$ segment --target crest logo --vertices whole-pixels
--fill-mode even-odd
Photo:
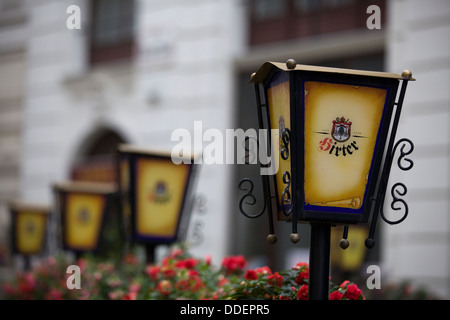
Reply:
[[[83,207],[78,213],[77,218],[80,223],[87,223],[89,220],[89,210],[85,207]]]
[[[352,122],[350,122],[348,118],[347,120],[343,117],[339,118],[339,117],[332,121],[333,123],[331,134],[334,140],[338,142],[344,142],[348,140],[351,136],[351,128]]]
[[[28,220],[29,221],[26,221],[25,229],[26,233],[31,234],[33,234],[34,233],[36,229],[35,225],[32,221]]]
[[[158,181],[150,194],[149,193],[148,199],[157,203],[164,203],[169,201],[171,197],[167,189],[166,183],[163,181]]]
[[[319,142],[318,151],[327,151],[331,155],[335,155],[337,158],[341,155],[345,157],[348,155],[352,155],[355,151],[359,150],[359,146],[357,145],[357,141],[352,139],[352,141],[347,143],[343,143],[350,139],[351,135],[351,128],[352,122],[344,117],[338,118],[332,121],[332,127],[331,132],[325,130],[321,131],[317,131],[314,133],[326,135],[331,135],[332,138],[327,137]],[[355,138],[366,138],[366,137],[359,135],[359,132],[356,132],[357,134],[352,136]]]

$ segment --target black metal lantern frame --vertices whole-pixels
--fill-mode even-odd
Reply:
[[[147,246],[149,258],[147,257],[150,262],[153,258],[154,250],[155,245],[164,244],[169,244],[185,239],[190,218],[191,209],[193,204],[192,199],[192,195],[197,174],[197,166],[194,162],[194,156],[187,158],[175,157],[183,163],[177,164],[173,163],[173,159],[171,153],[158,150],[153,150],[145,149],[129,145],[118,145],[117,160],[119,191],[119,198],[124,224],[124,231],[129,242],[143,244]],[[139,181],[146,178],[139,171],[138,162],[142,160],[147,161],[154,161],[166,163],[170,166],[186,166],[186,171],[185,182],[182,187],[182,191],[180,203],[177,214],[177,219],[174,233],[169,235],[161,235],[139,232],[138,223],[138,211],[139,201],[143,201],[139,195]],[[159,197],[161,201],[172,201],[169,199],[165,199],[167,192],[167,183],[178,183],[170,178],[168,172],[161,172],[164,177],[159,184],[157,183],[154,190],[146,190],[153,193],[153,197]],[[164,210],[156,212],[146,212],[146,214],[155,215],[164,215],[167,213]]]
[[[47,232],[48,217],[50,213],[50,208],[47,206],[16,201],[10,201],[8,205],[11,216],[11,249],[14,254],[20,254],[27,257],[31,255],[40,255],[44,249],[44,245],[48,236]],[[42,230],[37,230],[37,225],[30,223],[24,227],[26,231],[32,233],[40,233],[41,235],[39,243],[36,243],[34,250],[28,250],[24,251],[19,244],[18,238],[24,235],[18,234],[19,230],[18,231],[19,215],[24,212],[39,217],[42,221],[43,226]]]
[[[404,210],[403,216],[396,220],[389,220],[382,210],[391,167],[396,151],[400,146],[400,155],[398,159],[399,168],[406,171],[412,168],[413,162],[406,157],[414,150],[413,142],[404,138],[394,143],[408,81],[415,80],[407,70],[400,75],[389,73],[298,65],[291,58],[286,64],[269,62],[262,65],[258,72],[253,74],[251,81],[254,85],[259,127],[261,129],[270,129],[276,127],[271,121],[268,91],[269,87],[288,81],[289,91],[289,111],[290,123],[284,123],[280,128],[280,160],[289,163],[290,168],[280,173],[283,185],[279,187],[280,181],[274,176],[262,175],[264,198],[264,208],[256,214],[247,213],[244,204],[253,205],[257,202],[253,192],[253,181],[244,178],[239,185],[240,190],[246,191],[239,203],[240,212],[251,218],[257,218],[267,211],[269,222],[269,232],[268,241],[272,243],[276,242],[273,221],[273,213],[278,213],[278,219],[292,222],[291,242],[299,241],[297,230],[297,222],[304,222],[313,224],[320,223],[345,226],[341,247],[347,248],[348,225],[367,222],[372,215],[370,231],[365,243],[370,249],[374,244],[374,235],[379,214],[388,224],[396,224],[402,222],[408,214],[408,207],[403,197],[407,191],[406,185],[399,183],[393,184],[391,192],[393,199],[391,205],[392,210]],[[386,95],[380,123],[376,135],[376,139],[367,182],[361,206],[357,209],[328,206],[319,206],[305,202],[305,108],[305,85],[307,81],[329,84],[340,84],[361,87],[378,88],[386,91]],[[272,143],[271,131],[267,130],[267,142]],[[340,153],[352,152],[351,147],[346,148]],[[402,83],[400,92],[396,100],[400,80]],[[269,146],[273,154],[274,150],[273,146]],[[338,151],[336,146],[336,157]]]

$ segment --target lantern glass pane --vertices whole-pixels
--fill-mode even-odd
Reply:
[[[150,158],[142,157],[136,160],[136,175],[137,179],[136,184],[136,231],[139,237],[148,238],[171,238],[176,237],[177,229],[180,217],[186,189],[189,172],[189,166],[184,164],[176,165],[169,159]]]
[[[364,201],[366,189],[370,173],[374,151],[377,144],[384,109],[389,89],[375,87],[313,81],[303,81],[304,95],[304,124],[305,128],[304,139],[305,162],[304,183],[305,209],[320,211],[324,206],[328,212],[331,208],[345,208],[346,212],[361,213]],[[332,211],[341,212],[337,209]]]
[[[18,213],[17,212],[17,217],[15,235],[16,247],[17,251],[23,254],[36,254],[40,252],[42,248],[46,226],[46,214],[43,212],[23,211]]]
[[[280,151],[283,147],[282,140],[282,134],[284,129],[290,129],[290,87],[288,75],[280,72],[275,74],[270,83],[267,90],[267,97],[269,112],[270,129],[276,129],[271,131],[272,154],[274,154],[275,168],[278,168],[275,179],[278,204],[278,211],[281,212],[281,196],[286,186],[283,182],[283,173],[287,171],[291,171],[290,159],[285,160],[281,158]],[[289,204],[285,204],[286,210],[289,209]]]
[[[97,248],[106,203],[106,199],[104,195],[96,194],[68,193],[66,203],[66,246],[74,250],[92,251]]]
[[[131,208],[129,200],[130,178],[130,165],[128,157],[125,155],[121,155],[119,162],[120,194],[120,200],[122,213],[123,223],[125,224],[124,229],[128,238],[131,233]]]

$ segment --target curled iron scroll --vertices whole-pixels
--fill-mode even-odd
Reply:
[[[245,193],[240,200],[239,205],[239,209],[241,213],[245,216],[249,218],[257,218],[262,215],[265,211],[266,207],[266,203],[264,200],[264,205],[262,209],[257,213],[255,214],[251,214],[245,211],[244,206],[244,202],[245,200],[245,204],[252,206],[256,204],[256,198],[253,193],[253,191],[254,185],[252,180],[247,178],[244,179],[239,182],[239,189],[243,191],[246,191],[246,195]],[[244,185],[246,183],[250,186],[247,189]]]
[[[289,157],[289,149],[290,135],[290,131],[288,128],[284,128],[281,136],[282,146],[283,146],[280,151],[281,157],[283,160],[287,160]]]
[[[405,200],[401,198],[406,195],[407,191],[407,187],[402,183],[396,183],[392,186],[391,191],[392,201],[390,206],[392,210],[397,211],[404,210],[403,215],[399,219],[395,220],[391,220],[386,217],[384,213],[383,207],[380,208],[380,213],[383,220],[387,223],[392,225],[400,223],[405,220],[408,214],[409,210],[408,206]],[[401,138],[395,145],[392,152],[392,158],[395,154],[397,148],[401,145],[399,157],[397,161],[398,166],[401,170],[406,171],[410,170],[414,164],[412,160],[405,157],[412,153],[414,149],[414,145],[411,140],[405,138]],[[405,153],[405,148],[408,144],[409,148]],[[407,165],[403,165],[402,161],[406,161]]]
[[[401,138],[395,145],[393,150],[393,154],[395,154],[396,150],[400,144],[404,143],[403,144],[400,149],[400,155],[397,162],[398,166],[401,170],[406,171],[410,170],[413,166],[414,164],[412,160],[408,158],[404,157],[412,153],[414,149],[414,145],[411,140],[410,140],[406,138]],[[407,162],[408,164],[407,166],[403,166],[402,161],[402,160]],[[404,150],[407,145],[409,145],[409,149],[405,152]]]
[[[281,195],[281,207],[284,215],[287,216],[291,214],[292,210],[292,206],[291,195],[289,190],[290,186],[290,173],[286,170],[283,174],[283,182],[286,186]],[[286,212],[286,209],[285,204],[290,205],[290,206],[288,210]]]

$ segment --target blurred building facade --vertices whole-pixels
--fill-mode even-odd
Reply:
[[[2,234],[7,234],[9,222],[4,201],[14,196],[26,201],[52,204],[51,184],[66,180],[115,181],[112,156],[118,142],[169,151],[177,142],[170,141],[174,129],[185,128],[194,135],[194,121],[202,121],[202,133],[209,128],[228,129],[256,127],[254,98],[251,86],[247,84],[250,75],[265,61],[285,61],[290,57],[301,63],[401,73],[403,69],[411,69],[417,81],[409,84],[398,137],[410,137],[415,143],[413,171],[401,174],[394,167],[390,183],[400,181],[407,183],[410,214],[402,224],[395,226],[380,225],[376,249],[368,253],[358,242],[352,242],[357,269],[364,275],[367,264],[381,265],[382,284],[407,278],[428,286],[444,297],[450,297],[450,225],[449,174],[450,142],[449,138],[450,86],[450,3],[445,0],[432,0],[433,4],[417,0],[367,1],[341,0],[253,0],[177,0],[169,1],[147,0],[64,0],[12,1],[2,0],[0,15],[0,124],[0,189]],[[240,165],[204,164],[200,170],[188,238],[195,255],[211,254],[215,264],[226,254],[242,254],[278,269],[287,267],[296,259],[307,258],[309,227],[301,226],[301,242],[296,245],[289,244],[287,226],[277,223],[278,244],[271,247],[265,244],[266,220],[250,221],[238,213],[238,181],[249,174],[257,181],[257,170]],[[369,29],[366,22],[371,15],[366,10],[371,4],[380,8],[380,29]],[[80,9],[80,29],[70,27],[74,12],[67,9],[74,4]],[[6,249],[8,240],[3,236],[1,243]],[[49,251],[58,245],[51,242]],[[346,264],[342,270],[353,268]]]

